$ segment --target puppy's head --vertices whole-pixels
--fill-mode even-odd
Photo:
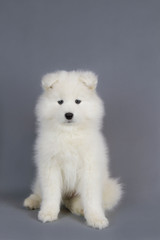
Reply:
[[[98,96],[96,92],[97,81],[98,83],[97,76],[93,72],[83,71],[73,71],[69,72],[63,71],[58,71],[60,72],[50,73],[45,75],[42,79],[42,86],[44,91],[39,100],[37,106],[37,114],[39,121],[49,121],[53,124],[67,126],[65,127],[74,126],[79,126],[84,127],[85,125],[90,126],[97,124],[100,125],[101,120],[103,116],[103,105],[101,100]]]

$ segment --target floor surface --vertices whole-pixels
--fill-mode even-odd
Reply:
[[[127,204],[123,203],[113,212],[108,215],[110,222],[110,226],[103,230],[98,230],[88,227],[85,223],[85,218],[72,215],[67,209],[63,208],[59,216],[59,219],[55,222],[43,224],[37,220],[37,210],[33,210],[33,211],[23,208],[22,203],[25,195],[19,195],[15,196],[7,195],[3,195],[0,199],[0,240],[32,240],[36,239],[40,240],[42,239],[48,240],[55,239],[53,240],[64,239],[66,240],[93,239],[126,240],[160,240],[160,210],[158,207],[159,203],[147,203],[139,204],[141,203]]]

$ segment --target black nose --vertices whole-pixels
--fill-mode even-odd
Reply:
[[[73,113],[68,112],[68,113],[65,114],[65,116],[67,120],[71,120],[73,117]]]

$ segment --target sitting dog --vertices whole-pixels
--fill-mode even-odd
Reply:
[[[35,151],[36,177],[32,189],[32,193],[24,202],[24,206],[33,209],[40,208],[38,215],[38,219],[43,222],[49,222],[57,219],[60,209],[61,203],[65,205],[72,213],[79,215],[84,215],[89,226],[101,229],[108,226],[108,220],[105,216],[105,210],[110,210],[119,203],[122,193],[121,184],[115,179],[110,178],[109,168],[108,165],[109,161],[107,145],[101,132],[102,122],[104,114],[104,107],[102,101],[96,92],[97,81],[97,77],[93,72],[83,71],[58,71],[58,72],[46,74],[42,79],[43,94],[39,97],[36,107],[37,124],[38,126],[37,137],[35,145]]]

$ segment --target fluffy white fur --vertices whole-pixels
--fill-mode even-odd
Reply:
[[[121,197],[121,186],[117,180],[110,178],[108,163],[109,162],[107,146],[101,132],[102,121],[104,114],[104,109],[102,101],[96,93],[97,77],[93,72],[73,71],[70,72],[62,71],[45,75],[42,80],[42,86],[44,90],[37,103],[36,108],[36,113],[38,125],[38,130],[35,148],[35,162],[37,169],[36,178],[32,189],[33,193],[24,201],[24,206],[31,209],[40,208],[37,218],[43,222],[53,221],[57,219],[60,209],[61,202],[72,212],[79,215],[83,214],[87,221],[87,224],[93,227],[101,229],[108,225],[108,220],[105,216],[105,210],[110,210],[117,204]],[[67,120],[64,115],[69,112],[74,114],[73,120]],[[74,103],[76,99],[81,100],[79,104]],[[63,104],[58,103],[59,100],[63,100]]]

